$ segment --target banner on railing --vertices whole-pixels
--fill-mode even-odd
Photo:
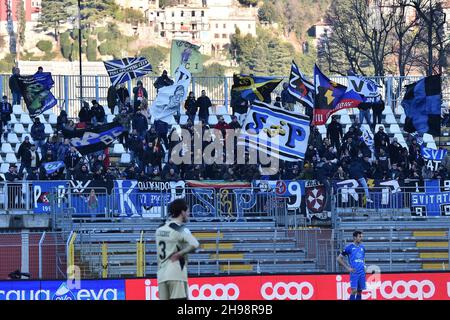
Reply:
[[[407,184],[412,192],[410,200],[411,214],[417,216],[450,216],[450,180],[423,180],[421,181],[412,181]]]

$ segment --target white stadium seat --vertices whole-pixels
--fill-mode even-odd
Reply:
[[[4,153],[12,153],[14,152],[12,148],[10,143],[3,143],[1,147],[1,152]]]
[[[382,113],[383,114],[387,115],[388,114],[393,114],[392,108],[391,107],[386,105],[385,108]]]
[[[113,154],[121,154],[125,153],[125,150],[123,145],[119,143],[115,144],[114,145],[113,150]]]
[[[127,164],[131,162],[131,155],[127,153],[123,153],[121,156],[120,163],[125,164]]]
[[[113,122],[115,116],[110,114],[108,115],[107,116],[107,122],[109,123]]]
[[[402,133],[402,132],[398,124],[394,124],[390,125],[389,129],[389,133],[394,134],[394,135],[398,133]]]
[[[20,124],[15,124],[14,127],[14,133],[22,135],[22,134],[26,133],[25,129],[23,125],[19,123]]]
[[[180,125],[184,125],[186,124],[188,120],[188,116],[186,115],[181,115],[180,118]]]
[[[433,136],[429,134],[425,133],[423,136],[423,139],[424,143],[428,143],[435,142]]]
[[[2,157],[0,155],[0,163],[3,163],[4,162]]]
[[[103,105],[104,112],[105,110],[105,115],[111,115],[111,111],[108,107],[104,106]]]
[[[50,109],[49,109],[43,112],[44,115],[49,115],[54,114],[52,110],[54,109],[52,108]]]
[[[397,124],[397,122],[394,115],[392,114],[387,114],[386,116],[385,123],[388,124]]]
[[[0,167],[0,172],[3,173],[7,173],[9,170],[9,163],[2,163]]]
[[[216,109],[216,114],[219,115],[223,115],[228,114],[228,110],[226,106],[217,106]]]
[[[404,124],[406,119],[406,114],[404,113],[402,113],[400,117],[399,123],[400,123]]]
[[[9,123],[15,125],[13,124],[19,123],[17,120],[16,116],[13,114],[11,114],[11,119]]]
[[[324,125],[318,125],[317,127],[319,131],[322,135],[326,135],[326,126]]]
[[[56,115],[52,113],[52,114],[49,115],[48,123],[53,125],[57,123],[57,117]]]
[[[216,125],[218,123],[218,119],[216,115],[210,115],[208,119],[209,125]]]
[[[18,143],[20,142],[16,134],[14,133],[9,133],[7,137],[7,139],[8,143],[9,143],[13,144]]]
[[[436,143],[434,141],[432,142],[427,143],[427,148],[436,149],[437,149]]]
[[[17,154],[21,144],[17,143],[19,144],[16,144],[14,150],[16,154]]]
[[[19,115],[21,115],[23,113],[23,109],[22,109],[21,105],[14,105],[13,108],[13,113]]]
[[[47,134],[51,135],[55,132],[54,131],[51,125],[49,124],[45,124],[44,126],[45,128],[45,132],[44,130],[45,134]]]
[[[5,162],[10,163],[16,163],[18,162],[15,154],[13,153],[7,153],[5,158]]]
[[[340,116],[340,123],[343,124],[352,124],[352,122],[348,114],[344,114]]]
[[[20,123],[25,124],[29,124],[33,123],[33,122],[29,115],[27,114],[21,114],[20,119]]]

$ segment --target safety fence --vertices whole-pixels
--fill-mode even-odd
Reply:
[[[18,270],[23,274],[22,278],[28,278],[24,275],[28,274],[31,279],[66,279],[66,248],[64,240],[64,234],[60,232],[31,232],[25,230],[20,233],[14,232],[0,234],[0,279],[6,279],[10,278],[10,274]]]
[[[52,91],[58,101],[59,108],[66,110],[70,117],[77,117],[80,107],[80,80],[79,76],[73,75],[52,75],[55,82],[54,87]],[[191,89],[195,94],[196,97],[200,96],[202,90],[206,90],[207,94],[214,105],[222,105],[229,106],[231,100],[230,91],[233,84],[233,77],[192,77]],[[366,77],[378,83],[381,87],[381,93],[387,105],[392,107],[394,111],[400,114],[402,109],[399,108],[401,100],[404,94],[406,85],[420,79],[420,76],[388,76],[384,77]],[[89,101],[94,99],[106,106],[107,91],[111,83],[109,77],[104,75],[93,76],[85,75],[83,78],[83,99]],[[148,93],[149,101],[152,102],[156,96],[156,90],[153,85],[157,77],[155,76],[148,76],[141,79],[134,79],[125,83],[132,99],[132,89],[136,84],[137,80],[141,80]],[[9,88],[8,82],[10,75],[0,75],[0,91],[7,95],[10,102],[12,95]],[[443,76],[443,97],[446,106],[450,100],[450,82],[449,77]],[[329,79],[347,86],[348,81],[347,77],[339,76],[333,76]],[[282,86],[281,84],[273,91],[273,98],[281,93]],[[285,76],[284,80],[289,80]]]

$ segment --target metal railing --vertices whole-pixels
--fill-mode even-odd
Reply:
[[[68,113],[70,117],[77,117],[80,108],[79,97],[79,76],[75,75],[52,75],[55,83],[52,91],[56,98],[61,109],[65,109]],[[214,105],[222,105],[229,106],[230,100],[230,92],[233,82],[232,77],[192,77],[191,89],[195,94],[195,96],[200,96],[201,90],[206,90],[207,94]],[[400,113],[399,104],[404,94],[404,86],[420,79],[420,76],[387,76],[385,77],[366,77],[375,81],[381,85],[381,93],[387,105],[392,107],[394,111]],[[85,75],[83,78],[83,96],[84,100],[89,101],[94,99],[106,106],[107,91],[111,83],[109,77],[105,75],[99,75],[95,76]],[[152,102],[156,96],[156,90],[153,84],[158,76],[147,76],[140,79],[134,79],[125,83],[132,99],[132,90],[138,80],[142,80],[144,88],[148,91],[149,102]],[[11,95],[8,82],[10,75],[4,74],[0,76],[0,92],[8,96],[9,101],[11,101]],[[447,105],[450,100],[450,82],[449,77],[443,76],[443,98]],[[341,84],[347,85],[347,77],[339,76],[331,76],[330,79]],[[282,90],[281,84],[273,91],[273,100]],[[289,80],[285,76],[283,80]]]

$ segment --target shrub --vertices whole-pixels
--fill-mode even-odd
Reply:
[[[87,42],[87,57],[88,61],[96,61],[97,59],[97,40],[90,38],[89,38]]]
[[[53,48],[52,42],[47,40],[40,40],[36,45],[37,48],[44,52],[51,52]]]

